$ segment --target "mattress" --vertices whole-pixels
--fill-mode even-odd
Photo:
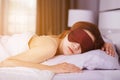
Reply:
[[[120,80],[120,70],[84,70],[83,72],[79,73],[72,73],[60,74],[56,74],[53,78],[52,80]]]

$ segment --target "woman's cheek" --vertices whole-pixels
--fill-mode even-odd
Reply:
[[[76,50],[75,54],[81,54],[81,49],[77,51]]]
[[[67,55],[71,55],[72,54],[69,50],[69,49],[65,47],[63,50],[64,54]]]

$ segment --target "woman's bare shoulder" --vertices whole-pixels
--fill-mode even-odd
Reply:
[[[30,41],[29,43],[30,47],[40,46],[51,45],[52,47],[52,45],[57,47],[59,42],[59,39],[57,37],[47,36],[42,36],[34,35]]]
[[[53,57],[56,53],[58,46],[58,44],[56,38],[55,38],[48,36],[33,36],[30,44],[30,49],[21,53],[18,55],[11,57],[10,59],[20,60],[25,61],[34,62],[32,63],[37,63],[42,62],[48,59]]]

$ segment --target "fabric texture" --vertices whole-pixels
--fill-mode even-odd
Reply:
[[[29,49],[28,43],[31,38],[34,34],[35,33],[31,33],[27,32],[26,33],[18,34],[11,35],[7,36],[9,35],[1,36],[0,37],[0,61],[5,59],[6,58],[10,56],[13,56],[18,54],[21,53],[21,52],[26,50]]]
[[[63,74],[58,74],[54,76],[53,80],[120,80],[120,70],[85,70],[81,73],[82,72],[78,73],[71,73],[65,74],[67,73]]]
[[[70,55],[64,56],[66,55],[60,55],[43,63],[43,64],[52,65],[65,62],[73,64],[81,68],[86,68],[90,70],[97,69],[120,69],[120,65],[119,65],[117,53],[115,57],[113,57],[109,55],[107,55],[104,51],[100,50],[93,50],[88,52],[87,52],[83,54]]]
[[[52,80],[52,79],[54,75],[54,73],[50,71],[46,70],[40,70],[32,68],[20,67],[11,67],[13,68],[9,67],[5,67],[7,68],[0,68],[0,80]]]

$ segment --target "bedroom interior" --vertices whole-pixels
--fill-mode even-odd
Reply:
[[[0,16],[0,20],[2,20],[0,24],[1,25],[0,30],[1,30],[0,34],[9,34],[23,32],[27,31],[36,32],[38,34],[45,34],[43,35],[50,34],[58,34],[62,32],[63,30],[68,29],[68,24],[67,26],[68,20],[68,10],[71,9],[89,9],[95,12],[99,11],[98,10],[98,1],[96,0],[91,0],[87,1],[83,0],[49,0],[29,0],[31,1],[25,0],[0,0],[1,5],[0,8],[1,13]],[[94,6],[91,4],[92,2],[94,5]],[[37,16],[37,17],[34,16],[38,15]],[[27,1],[27,5],[26,3]],[[23,18],[25,19],[22,19]]]
[[[75,22],[80,21],[84,21],[91,22],[97,25],[98,25],[99,28],[105,40],[113,44],[114,47],[116,51],[116,57],[112,58],[114,57],[105,56],[106,53],[100,50],[90,51],[83,55],[82,54],[78,55],[68,56],[58,56],[53,59],[43,62],[43,64],[52,65],[57,64],[62,62],[66,62],[74,64],[80,67],[85,67],[89,70],[85,70],[81,73],[75,73],[55,74],[50,71],[42,71],[35,69],[22,67],[10,68],[1,68],[0,71],[0,80],[52,80],[120,80],[120,75],[119,77],[120,71],[120,63],[118,59],[120,55],[120,40],[118,39],[120,35],[120,12],[119,14],[120,8],[120,1],[118,0],[0,0],[0,35],[8,34],[9,35],[16,33],[20,33],[28,31],[33,32],[39,35],[53,35],[58,34],[65,30],[70,29],[71,25]],[[25,4],[29,1],[28,5]],[[16,3],[13,2],[15,1]],[[20,5],[15,5],[18,4]]]

